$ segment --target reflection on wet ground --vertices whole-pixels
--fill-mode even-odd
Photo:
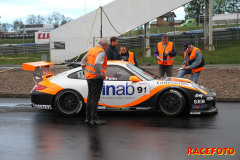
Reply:
[[[3,113],[0,109],[0,151],[1,159],[21,159],[28,160],[37,159],[35,160],[56,159],[65,160],[69,159],[73,160],[77,159],[82,160],[123,160],[127,159],[132,160],[187,159],[236,159],[240,157],[239,139],[240,131],[240,120],[239,116],[240,110],[239,103],[219,103],[219,114],[208,116],[163,117],[157,113],[149,112],[100,112],[101,118],[107,121],[107,125],[97,126],[93,126],[83,123],[84,117],[80,116],[69,117],[50,112],[41,111],[33,109],[14,108],[6,110]],[[209,157],[201,156],[187,156],[187,148],[197,148],[201,148],[214,147],[218,148],[223,147],[233,148],[237,151],[234,156],[226,155],[221,156],[217,155]]]

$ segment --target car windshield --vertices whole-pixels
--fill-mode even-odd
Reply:
[[[149,72],[142,68],[137,67],[130,63],[128,64],[127,65],[128,69],[129,68],[140,75],[144,78],[148,80],[151,80],[159,78],[155,75]]]

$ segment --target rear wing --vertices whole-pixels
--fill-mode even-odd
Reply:
[[[37,83],[41,81],[45,78],[48,78],[54,76],[54,74],[52,74],[51,69],[52,67],[53,69],[54,63],[42,61],[37,61],[39,62],[35,62],[23,63],[22,66],[23,70],[29,71],[33,71],[33,74],[35,83]]]

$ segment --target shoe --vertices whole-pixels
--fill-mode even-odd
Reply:
[[[84,122],[86,123],[90,123],[90,120],[86,119]]]
[[[107,122],[103,120],[95,119],[97,120],[92,120],[91,119],[90,124],[95,125],[93,124],[102,125],[106,123]]]

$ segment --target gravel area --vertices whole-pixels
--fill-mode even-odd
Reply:
[[[240,97],[240,67],[205,67],[205,70],[201,72],[198,83],[210,89],[211,89],[217,93],[218,98],[224,100],[239,101]],[[1,72],[4,69],[0,69],[0,97],[29,97],[29,93],[34,85],[32,71],[24,71],[20,68],[15,69],[4,72]],[[56,74],[60,73],[68,69],[53,68],[52,71],[55,75]],[[158,68],[146,68],[157,75],[158,73]],[[174,68],[173,72],[173,76],[176,76],[178,72],[177,68]],[[188,75],[183,78],[191,79],[191,75]]]

